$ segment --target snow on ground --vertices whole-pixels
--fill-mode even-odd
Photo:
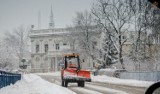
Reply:
[[[107,94],[129,94],[123,91],[113,89],[100,86],[88,85],[86,85],[87,88],[92,89],[98,91],[105,92]]]
[[[55,76],[60,76],[61,75],[60,71],[56,71],[58,72],[54,72],[42,73],[34,73],[37,75],[42,75]]]
[[[92,78],[91,77],[92,81],[101,82],[113,84],[124,85],[130,86],[143,87],[148,87],[154,83],[155,82],[147,81],[141,81],[137,80],[125,79],[121,79],[113,77],[105,76],[107,75],[103,75],[93,76],[94,75],[91,76]],[[36,75],[45,75],[56,76],[60,76],[61,75],[60,72],[54,72],[50,73],[36,73]],[[113,69],[111,70],[112,69],[108,69],[107,71],[111,71],[112,73]],[[105,69],[104,71],[106,71]]]
[[[83,88],[72,87],[72,90],[80,92],[84,92],[86,94],[104,94],[96,91]]]
[[[105,76],[107,75],[103,75],[93,76],[92,74],[91,78],[92,76],[92,81],[99,82],[107,83],[121,85],[133,86],[140,87],[148,87],[154,83],[155,82],[147,81],[141,81],[137,80],[125,79],[121,79],[113,77]]]
[[[33,74],[26,74],[24,75],[23,76],[22,80],[21,80],[17,82],[13,85],[8,86],[1,89],[0,90],[0,94],[77,94],[68,89],[57,85],[52,83],[50,83],[40,78],[40,77]]]

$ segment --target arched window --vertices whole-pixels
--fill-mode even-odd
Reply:
[[[40,48],[39,41],[36,41],[35,46],[35,50],[37,54],[40,50]]]
[[[39,51],[39,44],[36,44],[36,53],[40,52]]]
[[[48,52],[48,44],[46,44],[44,45],[45,51],[46,52]]]
[[[58,42],[56,45],[56,50],[59,50],[60,48]]]

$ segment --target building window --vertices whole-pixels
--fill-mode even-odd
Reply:
[[[56,50],[59,50],[59,44],[56,44]]]
[[[45,46],[45,52],[48,52],[48,44],[43,45]]]
[[[92,47],[94,50],[97,45],[97,42],[92,42]]]
[[[126,36],[122,36],[122,39],[126,39]]]
[[[65,46],[68,44],[64,43],[62,44]]]
[[[39,51],[39,45],[36,45],[36,53],[40,52]]]

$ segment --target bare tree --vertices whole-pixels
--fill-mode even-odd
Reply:
[[[141,68],[145,65],[141,66],[142,63],[143,64],[145,62],[147,66],[151,67],[151,61],[152,63],[154,59],[153,59],[152,55],[154,51],[150,50],[154,48],[153,41],[151,38],[151,33],[157,31],[152,29],[155,27],[155,21],[156,22],[158,21],[156,15],[155,17],[155,12],[156,14],[158,13],[157,9],[154,9],[151,5],[151,4],[146,1],[140,0],[136,0],[134,1],[130,0],[129,2],[128,0],[129,6],[129,7],[131,10],[133,15],[131,19],[132,23],[131,23],[134,27],[134,31],[136,32],[135,36],[132,42],[133,44],[132,52],[131,56],[134,62],[135,68],[135,70],[141,70]],[[159,34],[157,33],[155,37]],[[156,26],[157,28],[158,26],[158,25]],[[155,49],[156,51],[156,48]],[[144,70],[143,68],[142,69]]]
[[[95,60],[97,58],[96,54],[98,53],[95,53],[98,49],[97,50],[95,46],[97,45],[96,37],[99,32],[98,32],[94,29],[96,29],[96,27],[94,23],[93,16],[90,12],[86,11],[83,12],[77,12],[73,22],[74,23],[75,33],[79,35],[77,35],[77,40],[80,42],[78,42],[80,50],[82,51],[80,52],[84,52],[82,53],[87,55],[85,56],[89,56],[92,60]]]
[[[3,39],[1,40],[0,41],[0,69],[8,70],[12,70],[17,69],[19,65],[18,64],[18,60],[13,47],[8,45]]]
[[[28,39],[29,29],[22,26],[19,27],[13,30],[13,32],[5,32],[5,36],[4,41],[5,41],[7,46],[10,48],[12,48],[17,57],[18,57],[19,61],[20,63],[22,59],[26,58],[25,54],[30,50],[26,47],[28,47],[28,42],[27,44],[29,37]]]
[[[123,33],[128,30],[129,26],[128,24],[131,22],[129,22],[131,17],[131,12],[128,7],[130,6],[126,3],[126,0],[98,0],[98,4],[95,4],[92,10],[92,13],[95,15],[96,19],[101,26],[103,26],[106,31],[110,31],[115,41],[115,44],[118,44],[117,49],[118,47],[118,60],[120,64],[121,64],[123,69],[125,69],[125,66],[123,62],[122,49],[123,45],[126,41],[127,40],[123,40],[122,37]]]

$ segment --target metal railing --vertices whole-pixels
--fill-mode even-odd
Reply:
[[[154,82],[160,81],[160,71],[153,71],[151,72],[124,72],[120,74],[120,78],[125,79],[132,79],[146,81],[156,81]]]
[[[9,73],[10,72],[1,71],[0,69],[0,88],[4,87],[8,85],[13,84],[17,81],[21,79],[21,74]]]

